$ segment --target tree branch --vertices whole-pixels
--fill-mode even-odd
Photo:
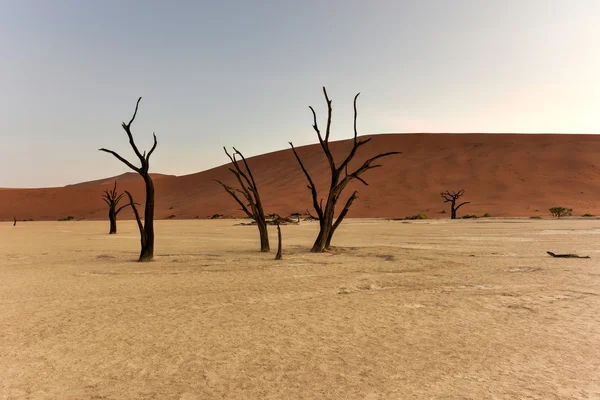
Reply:
[[[353,103],[354,107],[354,145],[356,148],[357,144],[357,135],[358,137],[357,130],[357,98],[359,97],[360,93],[360,92],[355,95]]]
[[[375,156],[365,161],[361,167],[356,170],[352,173],[346,176],[338,186],[339,186],[343,189],[348,182],[353,179],[359,179],[359,176],[370,169],[381,167],[381,165],[375,165],[371,166],[371,163],[376,160],[381,158],[386,157],[393,155],[402,154],[401,152],[388,152],[386,153],[382,153]],[[364,180],[360,179],[363,183],[367,184]]]
[[[469,202],[464,202],[459,205],[455,207],[455,211],[457,211],[461,206],[471,203]]]
[[[323,219],[323,213],[322,209],[319,205],[317,192],[316,187],[312,179],[301,160],[292,142],[289,142],[295,156],[309,182],[308,186],[311,191],[313,201],[313,205],[319,217],[319,221]]]
[[[151,155],[153,153],[157,146],[157,139],[155,134],[153,131],[153,145],[149,152],[148,153],[146,157],[146,162],[148,162]]]
[[[139,104],[142,98],[143,97],[139,97],[136,103],[136,107],[133,115],[131,119],[128,124],[122,123],[122,126],[126,133],[129,139],[129,142],[135,153],[138,158],[139,158],[143,165],[146,161],[145,157],[141,154],[134,141],[130,128],[131,125],[135,119],[138,111]]]
[[[355,190],[347,201],[346,204],[338,217],[334,223],[332,228],[334,232],[348,213],[349,209],[353,202],[357,197],[358,192],[359,191]]]
[[[102,148],[98,150],[101,151],[112,154],[114,156],[130,168],[135,171],[141,174],[141,169],[135,166],[128,161],[117,153],[111,150],[105,149],[106,148]]]
[[[241,207],[241,210],[245,212],[247,216],[251,218],[251,219],[255,219],[255,216],[248,210],[246,206],[237,196],[235,192],[235,189],[231,187],[216,179],[213,179],[218,183],[224,188],[226,192],[230,194]],[[242,193],[244,192],[239,191]]]
[[[140,233],[141,240],[143,249],[146,245],[146,237],[144,234],[144,228],[141,221],[139,214],[136,207],[135,208],[135,203],[131,194],[127,191],[125,191],[125,192],[129,198],[131,207],[132,207],[138,226]]]
[[[128,204],[126,204],[122,206],[115,211],[115,215],[116,215],[123,209],[129,206],[130,206],[129,202]],[[135,203],[136,205],[140,205],[139,203]]]

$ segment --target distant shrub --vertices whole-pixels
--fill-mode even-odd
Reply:
[[[582,216],[584,217],[594,217],[594,215],[587,213]]]
[[[444,214],[446,213],[446,210],[443,210],[439,213]]]
[[[169,209],[170,210],[174,209],[174,206],[170,206]]]
[[[463,219],[474,219],[479,218],[475,215],[471,215],[467,214],[461,217]]]
[[[570,208],[566,208],[561,206],[557,206],[549,209],[550,213],[551,211],[552,216],[559,218],[567,216],[571,216],[573,210]]]
[[[407,216],[403,218],[406,220],[421,220],[428,219],[428,216],[425,214],[421,214],[423,213],[411,216]]]
[[[165,218],[168,219],[172,219],[176,218],[176,215],[172,214],[167,217]]]
[[[531,216],[530,219],[542,219],[542,217],[540,216]]]
[[[481,217],[486,218],[488,218],[492,216],[488,213],[486,213]]]
[[[57,220],[59,221],[71,221],[75,219],[73,216],[68,216],[65,218]]]

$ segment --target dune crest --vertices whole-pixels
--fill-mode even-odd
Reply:
[[[370,184],[367,188],[359,183],[350,184],[345,193],[348,197],[354,188],[359,189],[359,196],[347,217],[380,217],[397,218],[424,212],[431,218],[448,217],[447,207],[440,197],[440,191],[466,189],[465,200],[472,202],[460,211],[459,215],[488,213],[493,216],[520,216],[549,215],[548,208],[559,204],[574,209],[573,215],[600,214],[600,168],[600,135],[565,134],[384,134],[372,136],[373,140],[362,148],[357,160],[385,151],[400,150],[402,155],[384,160],[385,168],[366,172],[365,177]],[[0,193],[0,219],[5,221],[14,219],[55,220],[71,216],[77,219],[97,220],[107,218],[107,208],[101,198],[102,192],[116,181],[120,187],[131,191],[136,198],[143,198],[143,181],[133,173],[56,188],[25,189],[3,189]],[[203,172],[182,176],[154,174],[156,190],[156,219],[173,218],[177,219],[206,218],[214,214],[243,217],[237,205],[213,179],[233,183],[227,164]],[[285,215],[310,209],[312,203],[305,179],[290,148],[248,159],[260,189],[266,212]],[[328,165],[317,144],[297,148],[303,161],[316,180],[317,187],[325,189],[328,184]],[[331,143],[334,155],[346,152],[351,144],[349,139]],[[120,219],[133,218],[130,210],[124,210]]]

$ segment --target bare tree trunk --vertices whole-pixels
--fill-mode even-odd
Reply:
[[[260,238],[261,252],[268,252],[270,251],[270,247],[268,233],[268,229],[266,223],[257,221],[257,225],[259,232]]]
[[[16,226],[17,222],[16,216],[14,216],[14,221],[13,226]]]
[[[144,226],[143,233],[145,237],[145,245],[142,247],[139,260],[141,262],[150,261],[153,259],[154,249],[154,235],[153,220],[155,204],[154,203],[154,196],[155,194],[153,182],[149,175],[145,175],[144,179],[146,183],[146,200],[144,216]]]
[[[320,224],[320,228],[319,233],[312,247],[311,252],[323,252],[330,247],[331,238],[333,235],[333,231],[334,207],[326,207],[323,213],[323,217]]]
[[[278,223],[277,222],[278,241],[278,248],[275,260],[282,260],[282,237],[281,233],[280,224]]]
[[[117,232],[116,213],[114,209],[112,208],[109,209],[109,213],[110,227],[109,234],[116,234]]]

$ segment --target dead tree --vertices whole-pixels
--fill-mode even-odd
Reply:
[[[131,200],[132,207],[136,213],[136,217],[140,226],[140,231],[142,247],[138,261],[144,262],[153,260],[154,244],[154,231],[153,227],[154,209],[154,202],[155,192],[153,182],[149,173],[149,160],[157,145],[157,138],[153,132],[153,145],[148,153],[140,153],[134,141],[130,128],[137,114],[139,103],[142,98],[140,97],[137,102],[133,116],[127,125],[124,121],[122,126],[128,136],[130,144],[136,155],[140,161],[141,166],[137,167],[114,151],[103,148],[98,149],[111,154],[140,175],[143,179],[145,183],[146,193],[146,198],[144,214],[144,225],[142,226],[132,201]]]
[[[16,216],[14,216],[14,221],[13,226],[16,226],[17,222]]]
[[[277,222],[278,243],[278,248],[275,260],[282,260],[282,239],[281,230],[279,222]]]
[[[118,214],[121,210],[130,205],[131,204],[125,204],[118,208],[117,207],[124,194],[123,192],[118,196],[116,188],[117,183],[115,180],[114,188],[110,191],[105,189],[102,199],[106,202],[109,207],[109,213],[110,227],[109,234],[117,234],[117,225],[116,223]]]
[[[444,203],[451,203],[451,219],[457,219],[457,213],[458,209],[464,205],[471,203],[469,202],[464,202],[456,205],[458,199],[464,195],[465,191],[466,190],[462,189],[457,192],[451,192],[447,190],[439,194],[444,199]]]
[[[269,252],[270,250],[266,218],[256,183],[252,173],[244,156],[234,147],[234,151],[232,156],[224,146],[224,151],[231,161],[233,167],[229,169],[236,178],[240,188],[235,188],[227,185],[220,181],[215,179],[225,190],[230,195],[231,195],[240,206],[242,211],[250,218],[255,221],[259,231],[261,248],[261,252]],[[243,164],[242,166],[236,156],[239,156]],[[238,196],[238,194],[242,195],[243,199]]]
[[[329,249],[333,235],[347,214],[353,202],[357,198],[358,190],[354,191],[347,200],[336,220],[335,217],[335,209],[339,199],[348,183],[355,179],[368,186],[368,183],[360,176],[366,171],[383,166],[379,164],[372,165],[373,161],[389,156],[402,153],[396,151],[381,153],[367,160],[358,168],[349,173],[349,165],[360,147],[368,143],[372,138],[359,140],[357,130],[357,99],[360,93],[354,97],[354,130],[353,147],[341,163],[337,166],[329,145],[332,114],[332,103],[327,94],[325,87],[322,88],[328,109],[328,115],[325,136],[323,137],[317,123],[317,116],[313,108],[309,107],[313,115],[313,126],[322,149],[327,159],[331,175],[330,188],[323,206],[324,197],[319,200],[318,192],[314,182],[301,160],[292,143],[289,143],[298,162],[308,181],[307,187],[310,189],[313,203],[320,225],[319,233],[310,252],[322,252]]]

